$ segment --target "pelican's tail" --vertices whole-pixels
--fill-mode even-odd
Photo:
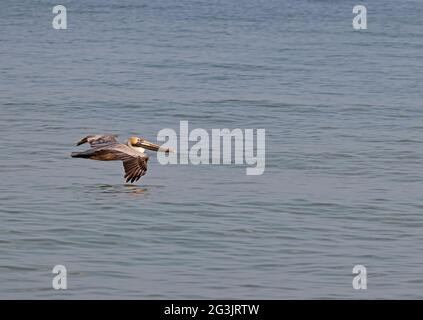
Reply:
[[[90,158],[91,154],[87,152],[72,152],[71,155],[71,157],[76,158]]]

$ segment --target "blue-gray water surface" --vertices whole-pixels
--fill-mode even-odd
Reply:
[[[329,298],[423,298],[423,142],[423,1],[395,1],[265,0],[219,1],[200,0],[118,1],[2,1],[0,18],[0,298],[59,299],[90,298],[164,299],[243,298],[274,299]],[[247,176],[243,165],[160,165],[152,155],[147,175],[134,185],[124,184],[122,164],[71,158],[70,152],[80,150],[73,144],[84,135],[94,133],[118,133],[122,139],[137,134],[155,142],[158,130],[171,127],[178,131],[180,121],[188,120],[191,128],[266,128],[266,169],[263,175]],[[352,7],[358,3],[368,6],[368,30],[355,31],[352,26]],[[52,7],[58,3],[67,6],[67,30],[52,29]],[[67,290],[52,289],[53,266],[64,265],[67,270]],[[352,268],[360,264],[367,268],[367,290],[354,290]]]

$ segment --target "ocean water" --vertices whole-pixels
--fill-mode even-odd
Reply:
[[[222,1],[191,0],[127,1],[61,1],[67,8],[68,30],[53,30],[52,25],[54,1],[1,1],[0,18],[0,298],[55,299],[97,298],[101,299],[230,298],[285,299],[313,298],[423,298],[423,2],[415,0],[399,1],[262,0]],[[118,133],[122,139],[136,134],[155,142],[158,130],[178,127],[181,120],[189,121],[190,128],[266,128],[266,170],[262,176],[246,176],[245,166],[223,165],[160,165],[152,154],[147,175],[134,185],[124,184],[121,163],[71,159],[70,152],[80,150],[73,144],[87,133]],[[368,30],[354,31],[352,7],[358,3],[368,6]],[[53,266],[66,266],[68,290],[52,290]],[[367,268],[367,290],[354,290],[352,268],[359,263]]]

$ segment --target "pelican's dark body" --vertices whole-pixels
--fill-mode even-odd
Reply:
[[[71,153],[71,157],[76,158],[82,158],[95,160],[104,161],[122,160],[121,158],[117,156],[115,148],[113,148],[113,145],[109,145],[106,147],[95,147],[91,149],[81,152],[73,152]]]
[[[126,181],[132,183],[140,179],[147,171],[147,164],[149,157],[144,152],[143,145],[157,151],[161,147],[148,142],[143,139],[135,137],[131,137],[126,144],[117,143],[116,135],[93,135],[91,136],[87,136],[80,140],[77,145],[87,143],[91,144],[91,148],[85,151],[79,152],[72,152],[71,157],[76,158],[80,158],[103,161],[110,161],[119,160],[123,161]]]

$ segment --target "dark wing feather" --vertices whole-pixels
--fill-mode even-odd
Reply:
[[[132,183],[139,180],[141,176],[144,176],[147,170],[147,168],[148,156],[141,156],[137,157],[127,157],[129,158],[123,160],[123,164],[125,172],[125,176],[126,182],[130,182]]]
[[[88,135],[77,142],[77,146],[81,145],[85,143],[89,143],[92,147],[97,147],[103,145],[103,146],[114,143],[117,143],[117,139],[118,135]]]

